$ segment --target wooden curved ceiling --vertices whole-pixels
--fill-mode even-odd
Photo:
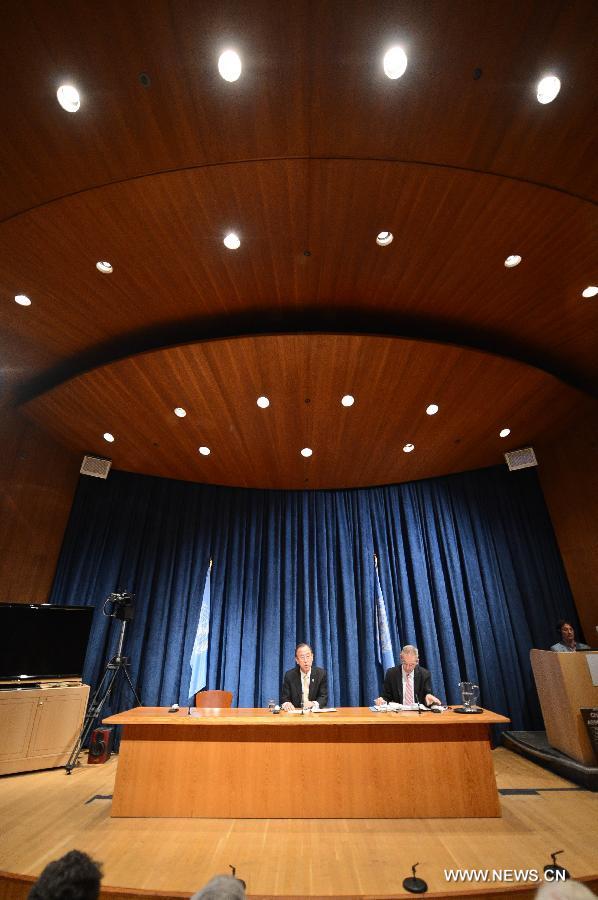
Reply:
[[[29,402],[27,411],[37,422],[78,451],[110,456],[117,468],[182,479],[248,487],[301,488],[335,488],[397,482],[502,463],[504,451],[551,437],[551,433],[587,412],[590,399],[536,369],[476,351],[386,337],[312,334],[237,338],[160,350],[116,362],[75,378]],[[350,393],[357,401],[349,409],[341,405],[341,397]],[[265,395],[271,403],[267,409],[257,408],[256,399]],[[499,431],[508,424],[512,434],[501,440]],[[436,415],[425,414],[432,402],[440,407]],[[102,440],[106,430],[116,438],[111,445]],[[184,419],[174,416],[176,406],[186,410]],[[300,451],[308,446],[314,454],[307,460]],[[200,445],[211,449],[208,457],[198,454]],[[402,450],[408,443],[416,446],[409,454]]]
[[[83,414],[89,383],[109,377],[110,411],[118,424],[130,412],[117,398],[126,395],[131,371],[145,366],[144,384],[161,383],[162,354],[133,355],[175,344],[253,334],[252,357],[263,333],[365,332],[438,342],[450,361],[456,344],[510,358],[518,373],[535,366],[550,408],[523,429],[529,436],[565,426],[564,396],[578,412],[578,398],[548,374],[592,394],[598,393],[598,300],[581,300],[581,290],[598,282],[596,197],[598,149],[595,130],[597,5],[589,0],[491,3],[449,2],[362,3],[349,0],[231,0],[227,2],[28,2],[11,4],[5,19],[2,70],[4,139],[0,143],[0,328],[4,402],[36,401],[25,407],[70,446],[93,451],[96,421]],[[293,459],[275,466],[266,449],[222,462],[209,458],[213,470],[191,474],[179,453],[155,465],[141,454],[122,456],[114,445],[115,464],[141,471],[224,483],[303,487]],[[364,443],[354,476],[312,466],[310,486],[380,483],[407,477],[381,454],[374,468]],[[391,83],[381,72],[380,55],[396,40],[408,49],[409,65],[404,78]],[[244,76],[234,85],[221,80],[215,67],[220,50],[232,43],[243,54]],[[556,102],[544,107],[535,100],[535,83],[547,71],[557,71],[564,85]],[[74,82],[82,92],[82,107],[74,116],[62,111],[54,100],[57,85]],[[456,435],[471,445],[483,440],[486,417],[471,410]],[[433,456],[413,477],[470,467],[452,455]],[[297,370],[307,372],[312,338],[290,338]],[[504,383],[490,375],[486,403],[502,409]],[[406,416],[420,399],[409,379],[400,392]],[[240,234],[243,246],[232,253],[221,240],[230,227]],[[375,234],[389,228],[396,237],[388,248],[375,245]],[[168,447],[174,423],[167,418],[156,441]],[[94,267],[98,258],[112,261],[114,274],[102,277]],[[518,269],[505,270],[503,260],[512,252],[524,256]],[[31,296],[32,306],[24,310],[12,301],[17,292]],[[490,447],[470,464],[496,462]],[[514,414],[528,402],[508,391]],[[227,407],[230,422],[244,421],[245,412]],[[468,390],[451,362],[451,381]],[[150,439],[142,415],[134,424]],[[235,340],[214,347],[245,347]],[[486,357],[490,373],[497,359]]]

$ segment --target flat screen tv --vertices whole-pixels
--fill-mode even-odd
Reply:
[[[17,604],[0,603],[0,679],[36,679],[81,676],[83,669],[94,609],[89,607]]]

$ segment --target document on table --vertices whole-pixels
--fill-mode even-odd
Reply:
[[[369,707],[370,710],[376,712],[399,711],[416,711],[420,709],[425,712],[428,708],[422,704],[398,704],[400,703],[390,702],[376,707],[376,705]]]

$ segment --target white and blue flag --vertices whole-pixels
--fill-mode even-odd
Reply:
[[[375,599],[376,619],[376,645],[377,660],[382,666],[385,671],[395,666],[394,653],[391,640],[386,607],[379,578],[377,560],[374,556],[375,566],[375,589],[376,595]]]
[[[206,576],[196,636],[190,658],[191,674],[189,688],[189,701],[191,704],[196,693],[207,686],[207,674],[210,619],[210,596],[211,560]]]

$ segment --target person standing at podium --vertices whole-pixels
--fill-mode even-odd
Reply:
[[[557,625],[557,630],[561,636],[561,641],[551,646],[551,650],[557,652],[568,652],[584,651],[592,649],[588,645],[575,642],[575,632],[573,627],[567,620],[560,620]]]
[[[282,686],[281,699],[282,710],[289,711],[296,708],[310,709],[326,707],[328,702],[327,673],[323,668],[313,666],[314,655],[311,647],[306,643],[301,643],[296,646],[295,654],[296,666],[285,673]]]
[[[441,705],[441,701],[432,694],[431,677],[429,670],[419,666],[419,658],[418,649],[411,645],[405,645],[401,651],[401,666],[391,668],[386,673],[381,697],[376,698],[375,703],[378,707],[386,702],[393,702],[405,705],[412,705],[416,703],[422,703],[429,706],[433,704]]]

